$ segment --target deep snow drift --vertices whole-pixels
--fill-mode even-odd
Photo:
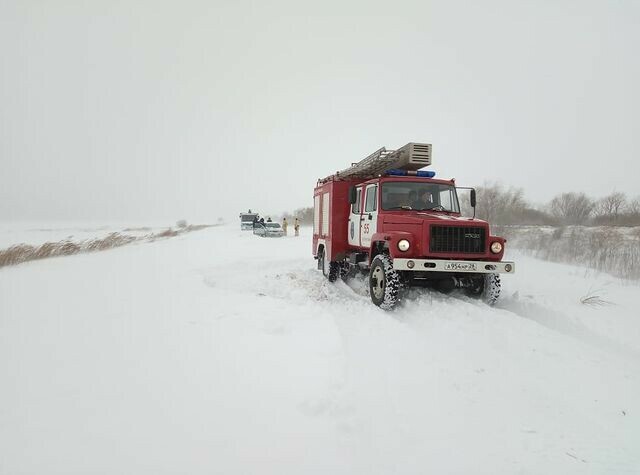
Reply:
[[[513,255],[519,274],[503,277],[503,298],[496,309],[458,295],[446,296],[430,291],[413,291],[398,310],[386,313],[370,304],[364,280],[329,285],[315,268],[307,228],[299,238],[261,239],[231,226],[210,229],[154,243],[142,243],[99,253],[56,258],[0,269],[0,474],[144,474],[461,473],[639,473],[640,469],[640,324],[637,308],[640,287],[603,274]],[[598,306],[582,305],[579,300],[590,293],[609,303]]]

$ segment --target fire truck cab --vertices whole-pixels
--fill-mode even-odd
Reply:
[[[506,239],[491,235],[487,221],[462,216],[455,181],[436,179],[433,171],[420,169],[431,164],[431,144],[410,143],[398,150],[380,149],[349,168],[318,181],[314,194],[314,219],[313,254],[325,276],[333,283],[338,277],[347,278],[360,271],[368,273],[370,295],[374,304],[385,309],[392,309],[400,299],[402,288],[412,286],[428,286],[447,292],[457,288],[463,289],[468,295],[482,298],[489,304],[495,303],[500,293],[500,273],[515,273],[515,263],[502,261]],[[475,208],[475,190],[470,190],[471,205]]]

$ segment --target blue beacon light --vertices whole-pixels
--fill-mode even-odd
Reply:
[[[398,169],[391,169],[386,172],[387,175],[394,176],[414,176],[424,178],[432,178],[437,174],[433,171],[428,170],[422,171],[410,171]]]

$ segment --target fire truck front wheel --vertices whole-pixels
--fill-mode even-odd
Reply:
[[[340,272],[339,266],[337,262],[331,262],[327,261],[325,254],[324,249],[320,251],[319,260],[319,267],[322,271],[324,276],[331,282],[335,282],[339,276]]]
[[[465,289],[468,296],[476,298],[480,298],[489,305],[494,305],[497,301],[500,295],[501,287],[500,274],[487,274],[475,280],[472,287]]]
[[[393,268],[392,262],[389,256],[382,254],[378,254],[373,260],[371,266],[369,279],[370,293],[371,299],[374,304],[386,310],[391,310],[397,303],[399,299],[400,281],[398,273]]]

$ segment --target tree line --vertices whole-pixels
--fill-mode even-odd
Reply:
[[[615,191],[603,197],[593,198],[582,192],[565,192],[557,195],[547,203],[541,206],[536,206],[527,201],[522,188],[506,187],[500,184],[486,184],[476,188],[477,194],[477,203],[476,212],[478,217],[497,225],[550,225],[554,226],[573,225],[600,226],[604,225],[613,226],[640,226],[640,197],[630,198],[624,193]],[[467,203],[464,207],[465,214],[471,212]]]
[[[476,187],[477,197],[476,216],[496,225],[546,225],[553,226],[576,225],[599,226],[603,225],[614,226],[640,226],[640,197],[630,198],[624,193],[615,191],[601,198],[593,198],[582,192],[567,192],[559,194],[544,205],[534,205],[526,199],[523,188],[507,187],[498,183],[490,183]],[[303,225],[313,225],[313,207],[302,207],[291,213],[283,213],[288,221],[296,216]],[[463,214],[471,216],[473,212],[470,206],[468,193],[461,193],[459,198]]]

